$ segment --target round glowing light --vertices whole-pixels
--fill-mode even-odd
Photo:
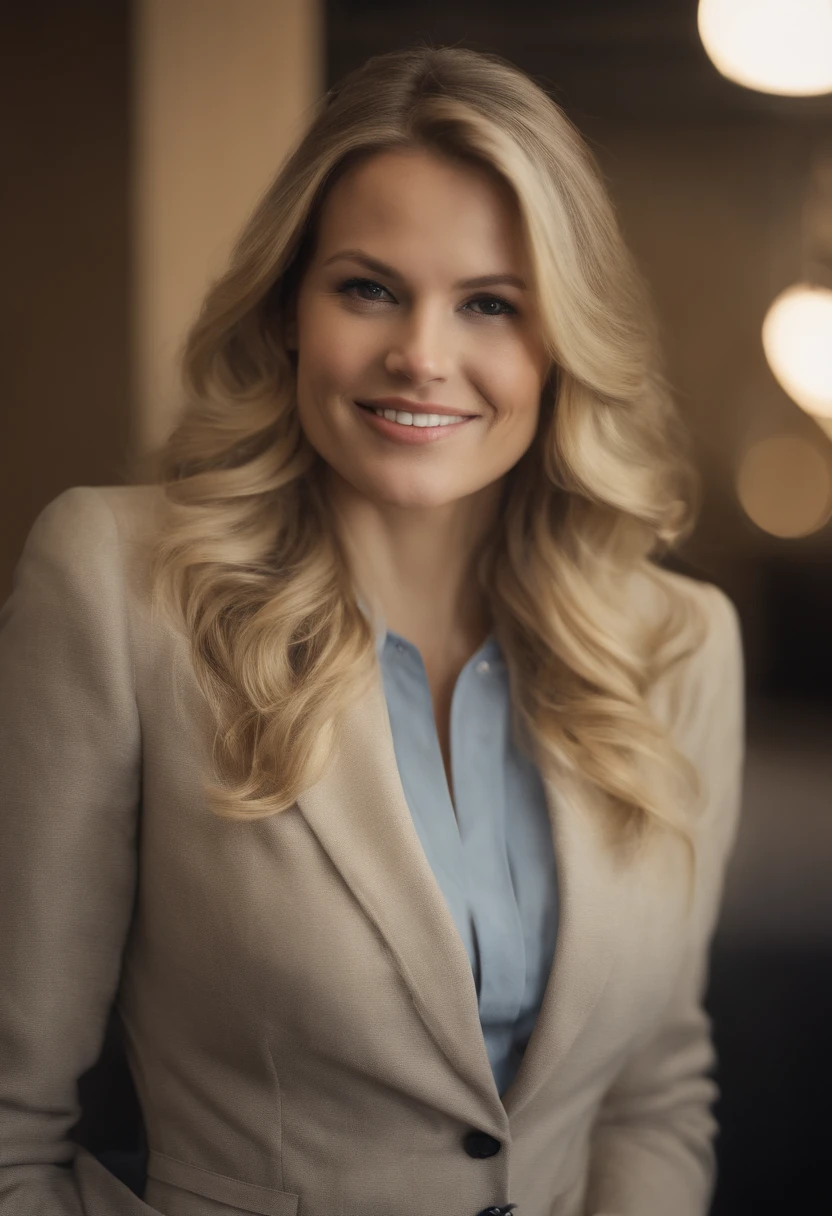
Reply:
[[[815,415],[815,420],[821,429],[832,439],[832,417],[827,418],[819,415]]]
[[[796,538],[807,535],[822,528],[832,515],[832,471],[828,460],[811,442],[797,435],[778,435],[759,440],[749,447],[742,458],[737,475],[737,494],[743,508],[750,519],[765,532],[781,538]]]
[[[765,354],[772,371],[783,388],[798,405],[810,414],[832,419],[832,290],[807,284],[798,284],[781,293],[770,306],[763,323],[762,337]]]
[[[700,0],[697,17],[699,32],[705,50],[716,67],[724,76],[746,87],[773,94],[799,96],[823,94],[832,91],[832,3],[828,0]]]

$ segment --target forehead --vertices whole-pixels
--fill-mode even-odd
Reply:
[[[456,265],[471,256],[477,259],[479,272],[484,272],[480,260],[487,259],[490,270],[521,270],[525,259],[519,214],[511,188],[495,174],[482,167],[423,150],[396,150],[376,153],[347,170],[332,188],[323,205],[318,224],[317,253],[323,259],[342,247],[358,246],[386,261],[409,255],[422,257],[431,250],[439,264],[451,257]]]

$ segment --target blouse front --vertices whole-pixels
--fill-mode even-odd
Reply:
[[[387,628],[379,615],[372,617],[365,602],[359,601],[363,612],[374,622],[376,643],[400,780],[417,834],[468,953],[475,981],[483,1036],[498,1091],[502,1096],[515,1076],[539,1011],[554,956],[558,918],[557,878],[551,830],[544,789],[537,767],[517,749],[512,739],[508,673],[496,638],[492,633],[463,667],[453,690],[450,720],[450,760],[456,814],[448,787],[425,666],[417,646]]]

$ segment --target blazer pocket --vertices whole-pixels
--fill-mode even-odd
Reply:
[[[258,1216],[296,1216],[299,1199],[298,1195],[252,1184],[195,1166],[150,1149],[148,1153],[147,1170],[148,1179],[183,1192],[213,1201],[209,1209],[204,1203],[189,1205],[182,1194],[177,1199],[177,1206],[171,1210],[171,1216],[222,1216],[232,1213],[254,1213]]]

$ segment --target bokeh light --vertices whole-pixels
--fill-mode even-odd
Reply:
[[[832,289],[806,284],[798,284],[781,293],[773,302],[764,320],[762,334],[764,350],[772,371],[783,388],[798,405],[811,414],[832,418]]]
[[[832,91],[832,3],[828,0],[700,0],[698,11],[698,29],[704,48],[717,69],[726,77],[743,86],[774,94],[800,96],[821,94]]]
[[[736,488],[739,500],[748,517],[761,529],[771,535],[783,538],[796,538],[808,535],[824,526],[832,514],[832,468],[826,455],[809,440],[795,434],[782,434],[757,440],[745,452],[738,467]]]

